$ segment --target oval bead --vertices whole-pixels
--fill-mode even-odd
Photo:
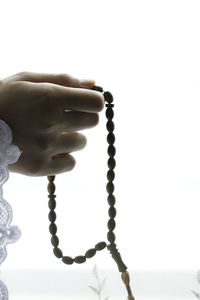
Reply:
[[[63,256],[62,259],[63,263],[70,265],[73,264],[74,260],[72,257],[67,256]]]
[[[95,245],[95,249],[98,251],[102,250],[107,246],[105,242],[100,242]]]
[[[55,198],[54,200],[53,198],[49,200],[48,203],[49,209],[55,209],[56,205],[56,203]]]
[[[108,120],[109,118],[109,120],[113,118],[114,116],[114,112],[112,108],[110,107],[109,106],[106,110],[106,116]]]
[[[93,257],[96,253],[96,249],[94,248],[92,248],[88,250],[85,254],[86,258],[90,258]]]
[[[109,219],[108,224],[107,222],[107,226],[109,230],[109,231],[113,231],[115,229],[116,223],[114,219]]]
[[[107,140],[108,144],[114,144],[115,140],[115,136],[113,132],[109,132],[107,136]]]
[[[95,86],[92,87],[92,90],[99,91],[99,92],[103,92],[103,88],[100,86],[95,85]]]
[[[114,206],[116,202],[115,196],[113,194],[109,194],[111,195],[108,195],[107,199],[108,203],[110,206]]]
[[[109,169],[114,169],[116,165],[116,162],[114,158],[112,157],[111,156],[108,160],[107,166],[108,164]]]
[[[115,218],[116,214],[116,210],[114,206],[111,206],[108,211],[108,213],[110,217],[111,218]]]
[[[112,194],[114,190],[114,188],[115,188],[113,183],[112,182],[108,182],[106,186],[106,189],[109,194]]]
[[[61,249],[56,247],[53,249],[54,254],[57,258],[61,258],[63,256],[62,253]]]
[[[54,183],[50,183],[52,182],[48,183],[48,187],[47,185],[48,191],[51,195],[52,194],[55,192],[55,188],[56,188]]]
[[[115,174],[113,170],[108,170],[107,174],[107,178],[109,181],[113,181],[115,177]]]
[[[108,131],[114,131],[114,124],[112,120],[108,120],[106,124],[106,127]]]
[[[116,147],[115,149],[114,145],[110,144],[108,147],[107,151],[108,155],[113,157],[114,155],[115,157],[116,151]]]
[[[55,222],[56,218],[56,214],[55,211],[51,210],[53,211],[50,211],[48,217],[51,223],[52,221],[52,223]]]
[[[115,234],[111,231],[110,230],[107,234],[107,238],[110,243],[114,243],[115,241]]]
[[[112,103],[113,102],[113,98],[112,94],[108,91],[107,91],[103,93],[103,95],[107,103]]]
[[[57,232],[57,227],[55,223],[51,223],[49,226],[49,230],[52,235],[55,235]]]
[[[55,247],[57,247],[59,244],[59,240],[57,236],[55,235],[51,237],[51,244]]]
[[[86,261],[86,257],[84,256],[76,256],[74,259],[75,262],[79,264],[84,263]]]

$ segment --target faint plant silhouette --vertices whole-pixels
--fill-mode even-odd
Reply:
[[[200,293],[197,292],[191,289],[191,292],[195,295],[197,299],[200,299]],[[200,284],[200,268],[197,272],[196,281],[197,279],[198,284]]]
[[[101,300],[102,292],[102,291],[105,286],[106,278],[103,279],[101,283],[98,273],[98,270],[96,264],[95,264],[93,268],[93,274],[97,281],[97,287],[94,287],[90,285],[87,286],[98,296],[98,300]],[[108,297],[107,297],[103,300],[107,300],[110,298]]]

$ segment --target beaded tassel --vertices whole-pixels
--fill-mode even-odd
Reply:
[[[53,246],[53,251],[54,255],[58,258],[62,258],[62,262],[69,265],[75,263],[73,262],[80,264],[85,262],[89,258],[93,257],[96,253],[98,251],[102,250],[107,247],[112,257],[115,261],[121,274],[122,280],[126,287],[128,295],[128,300],[135,300],[130,287],[130,276],[118,250],[116,247],[114,230],[116,225],[115,219],[116,213],[116,208],[114,207],[116,200],[113,194],[114,186],[113,182],[115,177],[114,169],[116,165],[116,162],[114,158],[116,151],[114,146],[115,138],[113,131],[114,131],[114,124],[112,120],[114,116],[113,106],[114,107],[112,94],[108,91],[103,93],[105,102],[107,102],[106,107],[106,116],[108,120],[106,124],[106,127],[108,131],[107,137],[107,141],[109,145],[107,151],[109,158],[107,164],[109,169],[107,173],[107,177],[108,181],[106,188],[108,195],[107,200],[110,207],[108,211],[108,214],[110,218],[107,224],[109,230],[107,234],[107,238],[110,244],[108,245],[104,242],[99,242],[92,248],[86,251],[84,255],[80,255],[73,258],[69,256],[63,256],[62,250],[58,247],[59,243],[59,239],[57,235],[57,227],[55,223],[56,219],[56,215],[55,211],[56,203],[55,199],[56,195],[54,195],[55,190],[55,186],[54,182],[55,178],[55,175],[51,176],[47,176],[49,182],[48,184],[49,200],[48,205],[50,210],[49,215],[49,219],[50,223],[49,230],[52,236],[51,238],[51,242]],[[103,88],[99,86],[95,86],[91,89],[101,92],[103,92]]]

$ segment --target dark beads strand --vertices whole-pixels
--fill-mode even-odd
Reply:
[[[54,183],[55,175],[47,176],[49,181],[47,189],[50,195],[48,195],[49,199],[48,205],[50,210],[49,215],[49,220],[51,223],[49,227],[49,230],[52,236],[51,238],[51,242],[53,246],[53,251],[54,255],[58,258],[62,258],[62,262],[66,264],[70,265],[74,263],[81,264],[85,262],[87,258],[92,258],[96,253],[98,251],[102,250],[107,247],[118,266],[119,271],[123,273],[121,276],[123,281],[126,286],[127,291],[129,300],[135,300],[132,294],[129,283],[129,274],[126,266],[122,260],[119,252],[116,247],[115,240],[116,238],[114,232],[113,232],[116,226],[116,223],[114,219],[116,216],[116,208],[114,207],[116,200],[113,194],[114,190],[114,186],[113,182],[115,177],[114,169],[116,165],[116,162],[114,158],[116,151],[114,144],[115,140],[115,136],[113,132],[115,127],[113,120],[114,114],[113,107],[114,107],[112,94],[109,91],[103,92],[103,88],[99,86],[94,86],[92,90],[98,91],[103,93],[104,99],[107,104],[105,104],[106,108],[106,112],[105,114],[108,120],[106,124],[106,127],[108,131],[107,137],[107,141],[109,145],[107,151],[109,158],[107,164],[109,169],[107,175],[108,182],[106,186],[106,189],[108,193],[107,201],[110,206],[108,212],[110,218],[107,224],[109,230],[107,234],[107,238],[110,244],[108,245],[104,242],[100,242],[94,246],[96,247],[90,249],[86,251],[85,255],[79,255],[74,258],[67,256],[63,256],[62,250],[58,247],[59,243],[59,239],[57,235],[57,227],[55,223],[56,217],[55,209],[56,205],[55,197],[54,193],[56,188]]]

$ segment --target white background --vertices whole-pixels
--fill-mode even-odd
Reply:
[[[0,79],[22,71],[45,73],[67,73],[80,79],[94,79],[96,83],[113,94],[115,103],[116,168],[115,190],[117,214],[116,241],[123,258],[129,269],[197,269],[200,265],[199,219],[200,187],[200,64],[200,17],[200,2],[191,0],[145,1],[104,1],[65,1],[8,1],[0,1]],[[73,171],[56,176],[57,214],[58,233],[63,254],[73,256],[82,255],[99,241],[106,240],[108,214],[107,193],[105,189],[107,166],[106,118],[102,110],[98,126],[88,130],[81,131],[87,138],[87,145],[83,150],[72,154],[77,162]],[[5,199],[12,205],[14,216],[13,223],[22,229],[22,237],[16,244],[8,246],[8,257],[1,268],[69,268],[77,269],[79,265],[67,267],[54,257],[50,240],[48,214],[47,177],[29,177],[10,172],[10,178],[3,188]],[[106,249],[80,267],[91,269],[95,262],[101,268],[117,269]]]

